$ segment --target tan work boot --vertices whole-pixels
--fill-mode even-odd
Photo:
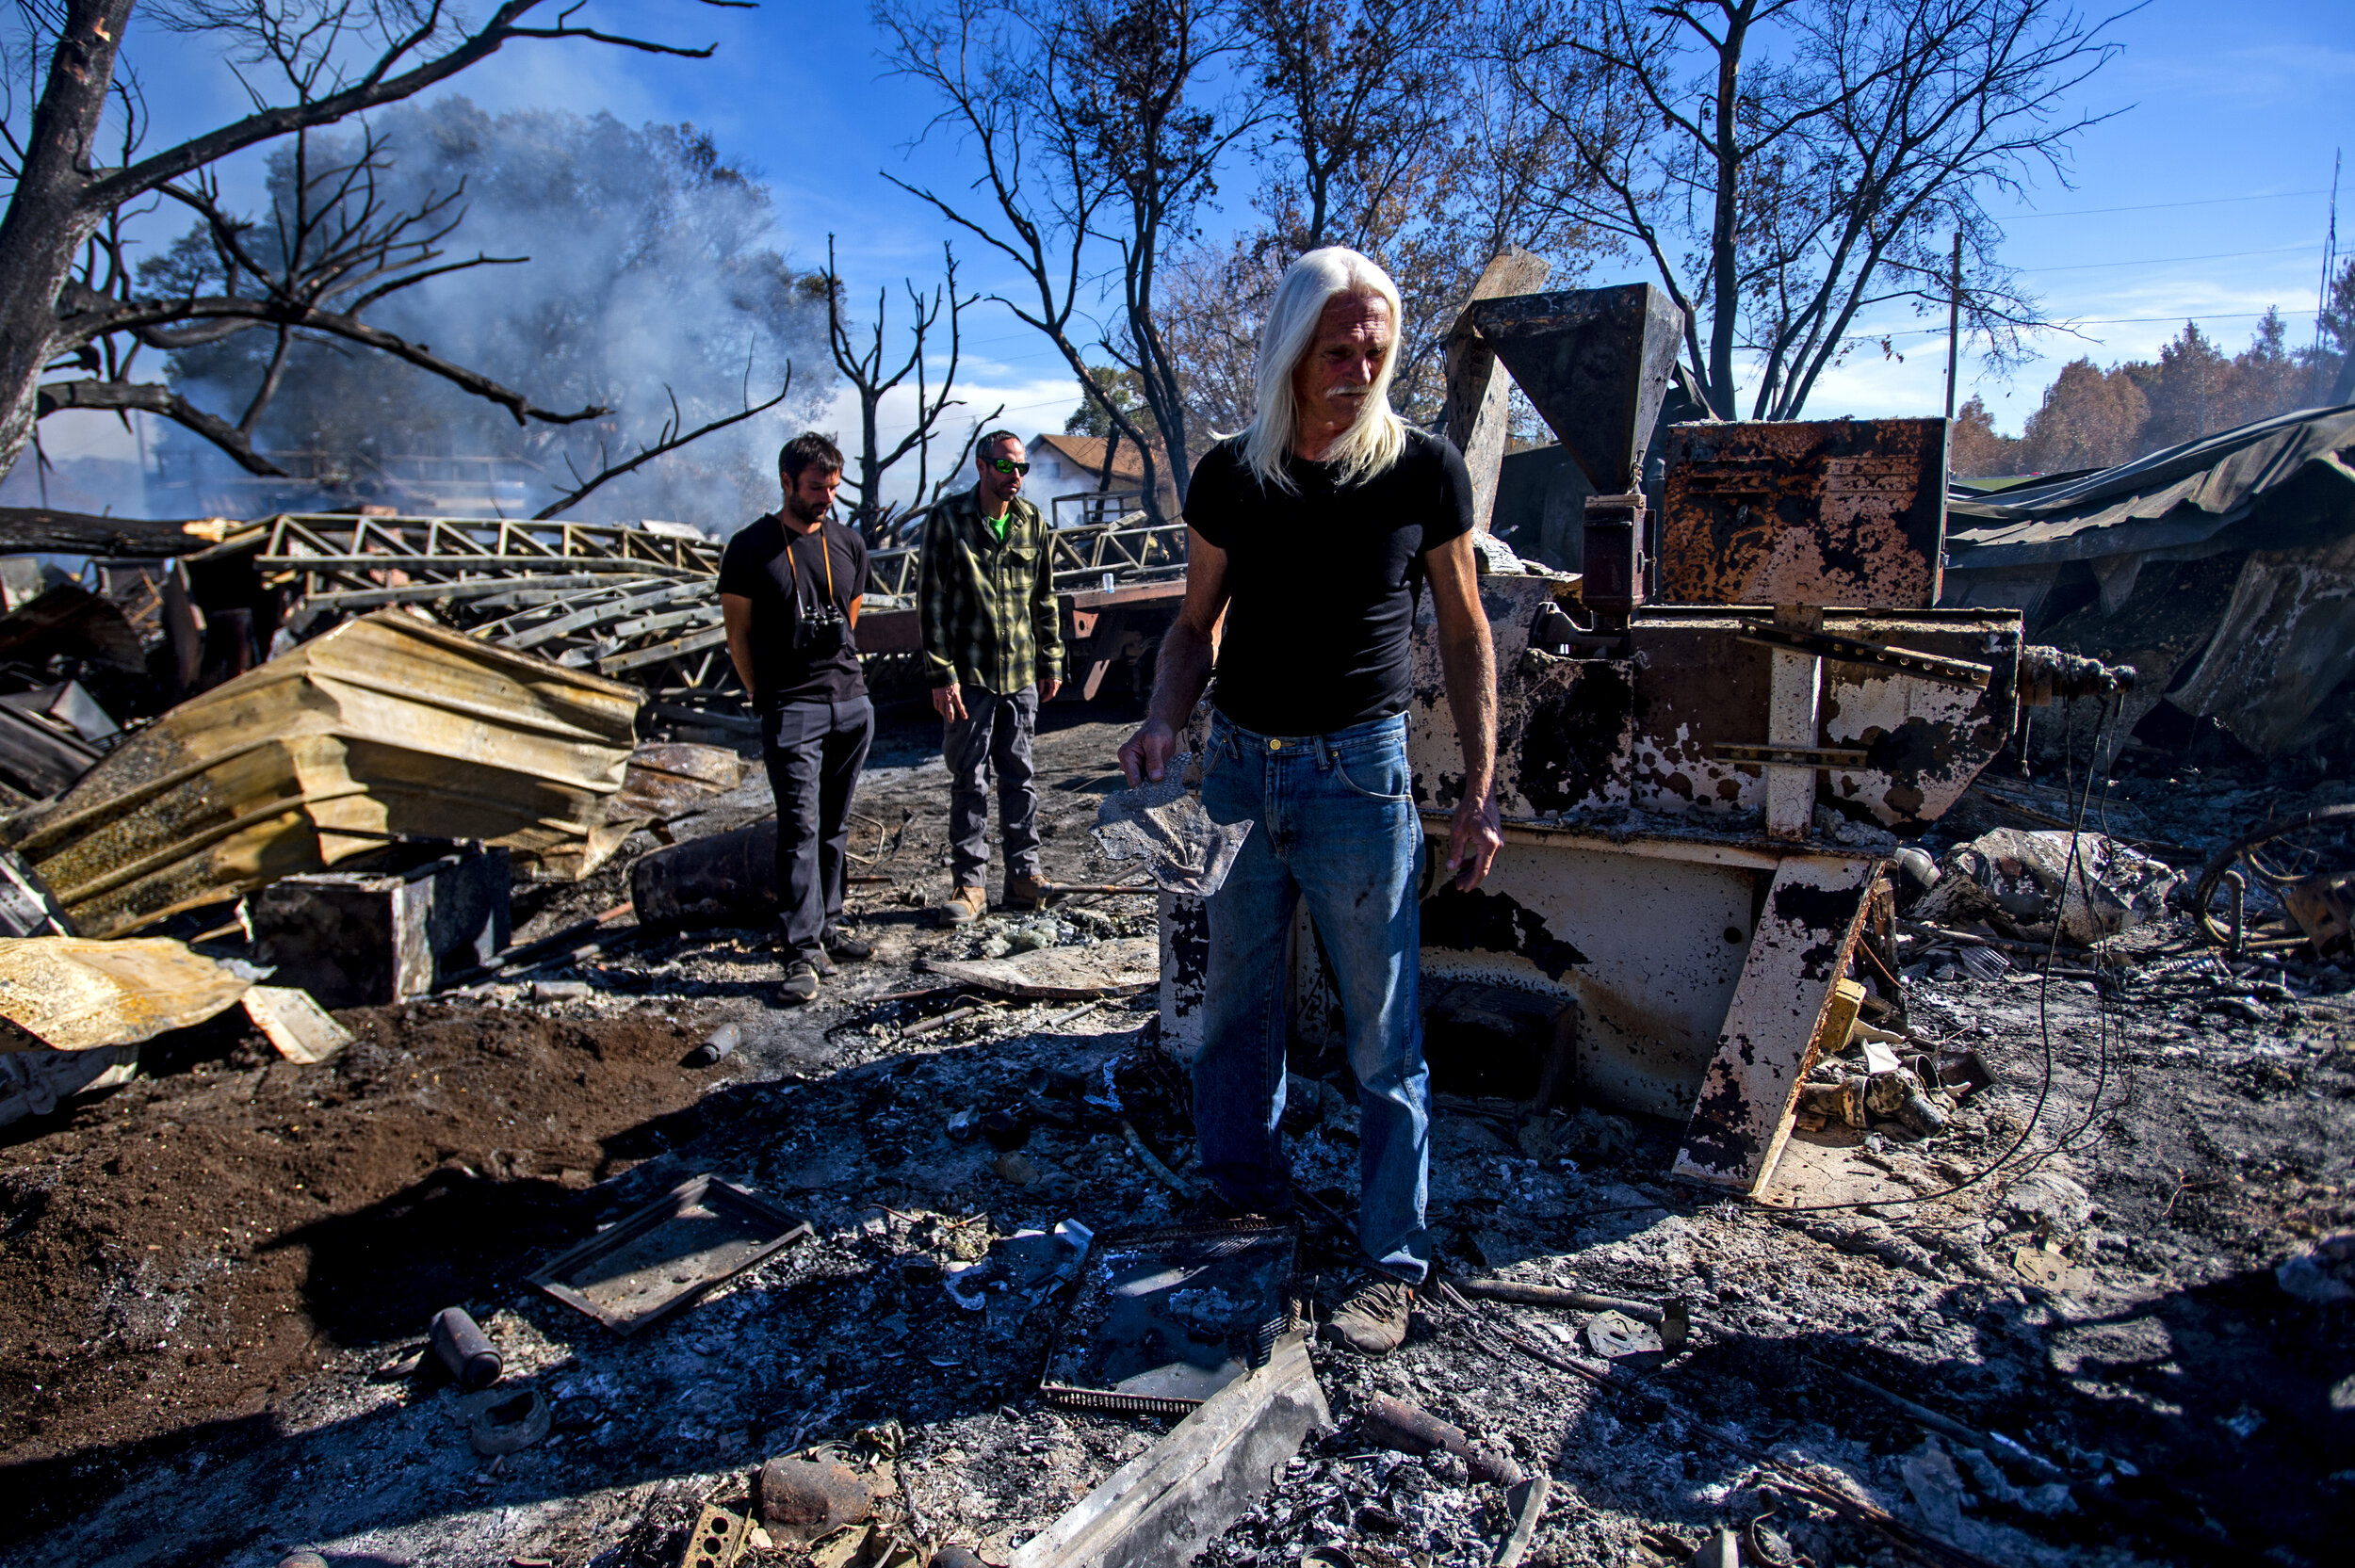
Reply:
[[[941,924],[951,927],[969,925],[980,918],[986,911],[986,896],[984,888],[960,885],[954,888],[948,900],[936,908]]]
[[[1323,1337],[1372,1357],[1382,1355],[1399,1347],[1405,1335],[1413,1297],[1412,1288],[1403,1281],[1385,1275],[1369,1275],[1334,1313],[1322,1331]]]
[[[1048,896],[1046,883],[1036,876],[1022,874],[1010,874],[1006,881],[1003,903],[1007,909],[1021,911],[1036,910],[1044,905]]]

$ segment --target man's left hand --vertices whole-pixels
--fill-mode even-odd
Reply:
[[[1042,704],[1053,701],[1062,687],[1061,681],[1053,678],[1041,679],[1038,683],[1039,701]]]
[[[1502,844],[1500,811],[1493,787],[1480,800],[1463,800],[1454,812],[1446,865],[1455,872],[1453,886],[1467,893],[1478,887],[1485,879]]]

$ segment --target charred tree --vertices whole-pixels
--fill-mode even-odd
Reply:
[[[1217,160],[1259,123],[1256,97],[1205,103],[1213,73],[1244,40],[1230,10],[1209,0],[958,0],[932,8],[907,0],[879,0],[875,17],[890,37],[894,67],[932,87],[943,105],[933,125],[958,133],[981,166],[976,182],[993,211],[961,206],[930,190],[897,183],[1011,261],[1027,281],[1022,301],[991,296],[1053,344],[1087,395],[1102,404],[1120,440],[1135,445],[1145,465],[1146,507],[1164,523],[1159,470],[1166,462],[1170,488],[1181,502],[1190,477],[1188,415],[1181,370],[1157,319],[1161,264],[1213,186]],[[1148,420],[1137,421],[1108,396],[1084,351],[1087,325],[1095,326],[1093,348],[1137,374]],[[1096,298],[1108,300],[1111,320],[1093,323],[1080,307]]]
[[[543,0],[508,0],[477,25],[452,20],[439,0],[418,5],[365,0],[184,0],[164,14],[163,25],[214,38],[241,66],[275,73],[281,101],[271,103],[251,69],[242,74],[257,104],[254,113],[142,157],[146,112],[136,76],[122,70],[120,51],[136,0],[66,0],[54,7],[19,6],[23,45],[47,66],[24,125],[0,121],[0,173],[11,186],[0,230],[0,474],[12,466],[42,414],[68,409],[144,410],[187,426],[256,474],[278,471],[251,443],[252,424],[275,389],[291,336],[308,333],[399,359],[506,410],[515,421],[573,422],[608,412],[597,408],[563,412],[361,319],[369,303],[444,271],[521,258],[478,257],[439,266],[455,200],[387,214],[367,200],[373,156],[297,182],[314,200],[296,228],[303,241],[269,262],[243,251],[244,224],[223,212],[209,170],[226,156],[292,137],[326,126],[441,84],[515,40],[577,39],[658,54],[702,58],[712,53],[576,24],[577,6],[536,26],[526,23]],[[166,386],[132,377],[140,348],[170,349],[256,329],[278,334],[272,373],[236,420],[199,409]],[[216,294],[142,295],[125,260],[122,218],[136,204],[165,197],[196,210],[215,240],[225,287]],[[741,0],[696,0],[734,8]]]
[[[844,310],[846,287],[836,267],[831,234],[826,283],[829,337],[835,367],[853,390],[860,406],[860,432],[856,478],[845,476],[845,488],[853,491],[853,522],[870,545],[887,544],[899,513],[880,498],[888,472],[912,454],[918,466],[915,492],[919,507],[937,497],[928,492],[931,445],[949,409],[966,406],[953,393],[960,363],[962,313],[983,297],[958,294],[954,250],[944,242],[944,282],[928,296],[911,280],[904,283],[912,315],[906,354],[895,369],[885,370],[888,289],[879,287],[873,326],[864,344],[855,344]],[[881,409],[886,396],[905,383],[914,377],[915,412],[911,426],[886,451],[881,437]],[[948,361],[935,388],[928,348],[945,318]],[[964,445],[967,453],[981,427],[977,422]],[[950,482],[962,472],[961,461],[947,472]],[[1004,412],[1002,404],[987,419]]]
[[[2019,194],[2039,173],[2066,183],[2068,142],[2102,116],[2068,112],[2067,102],[2120,47],[2056,0],[1513,0],[1499,42],[1522,94],[1541,106],[1578,151],[1580,181],[1555,193],[1563,211],[1641,253],[1687,316],[1685,357],[1697,386],[1720,418],[1795,419],[1825,372],[1861,348],[1895,355],[1894,332],[1874,317],[1887,305],[1943,315],[1948,304],[1950,236],[1960,232],[1966,259],[1963,318],[1996,364],[2022,357],[2022,334],[2045,317],[1995,256],[2003,234],[1983,204],[1990,194]],[[1747,410],[1742,409],[1736,356],[1746,356],[1758,372]]]

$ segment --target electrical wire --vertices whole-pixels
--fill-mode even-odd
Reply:
[[[2054,272],[2148,266],[2157,266],[2218,259],[2233,259],[2310,251],[2317,248],[2318,242],[2254,251],[2081,264],[2019,268],[2022,272],[2036,274]]]
[[[2073,209],[2053,212],[2031,212],[2002,215],[1995,220],[2005,223],[2029,218],[2063,218],[2168,209],[2294,198],[2330,193],[2326,186],[2309,190],[2151,203],[2091,209]]]
[[[1800,1205],[1765,1204],[1762,1211],[1775,1216],[1844,1211],[1864,1207],[1886,1208],[1934,1202],[1963,1191],[2003,1170],[2033,1138],[2050,1100],[2055,1076],[2055,1058],[2049,1015],[2049,974],[2038,986],[2038,1024],[2042,1056],[2038,1090],[2027,1121],[2013,1142],[1989,1165],[1940,1190],[1901,1197]],[[2082,832],[2095,772],[2089,761],[2085,783],[2071,817],[2070,849],[2062,880],[2062,906],[2065,911],[2067,891],[2076,874]],[[2056,959],[2061,921],[2056,913],[2044,964],[2048,972]],[[2115,711],[2113,703],[2104,703],[2103,721],[2095,736],[2096,754]],[[2069,738],[2065,728],[2063,744],[2064,780],[2071,772]],[[2103,1031],[2102,1071],[2106,1074],[2106,1030]],[[2053,1149],[2032,1157],[2027,1168],[2049,1156]],[[2101,994],[2097,988],[2097,1013],[2101,1007]]]

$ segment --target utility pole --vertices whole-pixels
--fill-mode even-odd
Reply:
[[[1957,229],[1954,233],[1950,279],[1949,341],[1946,378],[1945,416],[1950,423],[1955,415],[1957,405],[1957,383],[1958,368],[1959,312],[1961,299],[1962,233]]]

